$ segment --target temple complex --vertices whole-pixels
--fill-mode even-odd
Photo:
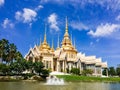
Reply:
[[[54,49],[53,43],[52,41],[52,46],[51,48],[47,41],[46,28],[45,30],[44,39],[42,43],[39,44],[41,45],[36,45],[32,48],[30,48],[28,52],[25,56],[25,59],[28,60],[32,60],[33,62],[38,61],[42,61],[44,64],[45,68],[50,70],[52,71],[65,72],[69,71],[73,68],[79,68],[80,72],[80,74],[83,70],[87,69],[91,69],[93,71],[93,75],[96,76],[102,76],[102,70],[103,68],[107,68],[107,62],[102,62],[102,59],[100,58],[96,58],[96,56],[87,56],[84,54],[80,52],[78,52],[75,46],[72,42],[69,35],[68,30],[68,22],[66,17],[66,20],[65,31],[63,39],[60,46],[59,41],[59,37],[58,40],[57,47],[58,48]]]

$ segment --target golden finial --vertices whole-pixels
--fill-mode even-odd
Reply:
[[[54,52],[54,50],[53,39],[52,40],[52,44],[51,51]]]
[[[44,42],[46,42],[46,29],[47,25],[45,23],[45,31],[44,38]]]
[[[66,31],[64,32],[68,33],[68,20],[66,15]]]

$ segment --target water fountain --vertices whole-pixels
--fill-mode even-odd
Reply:
[[[62,79],[60,79],[55,76],[49,76],[47,79],[46,85],[64,85],[64,80]]]

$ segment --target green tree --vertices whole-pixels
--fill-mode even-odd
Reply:
[[[116,69],[116,73],[120,78],[120,67],[117,67]]]
[[[113,67],[109,67],[109,75],[111,76],[115,76],[116,75],[115,68]]]
[[[8,65],[1,63],[0,64],[0,73],[4,75],[6,75],[10,72],[9,65]]]
[[[15,58],[17,49],[15,45],[12,43],[13,44],[9,44],[9,48],[7,57],[6,58],[6,62],[8,63],[12,62]]]
[[[103,75],[107,76],[107,72],[105,71],[108,71],[108,68],[104,68],[104,70],[102,72]]]
[[[72,68],[70,72],[73,74],[78,75],[80,74],[80,69],[76,68]]]
[[[4,39],[0,40],[0,59],[1,57],[2,61],[6,61],[7,56],[8,54],[9,48],[9,44],[8,40]]]
[[[35,72],[39,74],[39,76],[42,75],[42,71],[44,67],[43,63],[40,61],[38,62],[34,62],[34,68]]]
[[[18,51],[16,51],[15,56],[15,60],[19,60],[23,59],[23,58],[22,54]]]
[[[12,73],[21,75],[23,71],[27,70],[26,69],[26,61],[23,59],[19,60],[15,60],[17,61],[11,63],[10,65],[10,69]]]
[[[34,61],[29,60],[27,61],[26,62],[26,69],[32,73],[33,73],[34,69],[34,65],[36,65],[32,62]]]
[[[48,77],[50,72],[49,70],[45,69],[43,69],[42,72],[42,76],[44,77]]]
[[[116,73],[120,78],[120,64],[118,64],[116,69]]]
[[[17,48],[13,43],[9,43],[9,41],[5,39],[1,39],[3,40],[0,40],[0,57],[2,60],[3,61],[4,61],[8,64],[14,60],[18,60],[19,58],[19,60],[23,58],[21,53],[18,51],[17,52]]]

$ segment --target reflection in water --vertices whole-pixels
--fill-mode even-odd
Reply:
[[[70,82],[65,85],[45,85],[44,83],[34,82],[0,82],[0,90],[120,90],[120,83],[111,83],[95,82],[77,82],[75,83],[71,82],[70,84]]]

